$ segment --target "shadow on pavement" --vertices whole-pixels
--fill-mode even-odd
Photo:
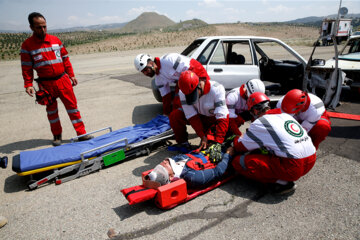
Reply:
[[[236,180],[219,187],[221,189],[230,192],[234,197],[229,201],[224,203],[208,204],[199,211],[179,215],[140,229],[125,233],[120,233],[110,239],[132,239],[142,237],[153,234],[180,222],[195,219],[202,219],[208,221],[207,225],[199,229],[188,233],[187,235],[180,238],[185,240],[194,239],[203,231],[207,230],[220,224],[224,221],[230,218],[235,218],[240,219],[252,216],[252,213],[248,211],[248,207],[254,202],[261,202],[269,204],[273,204],[281,201],[274,201],[271,198],[267,199],[268,194],[264,191],[252,188],[251,183],[249,187],[246,181],[242,181],[240,185]],[[144,211],[149,215],[158,215],[163,214],[164,210],[159,209],[150,201],[143,203],[135,205],[137,206],[124,205],[114,209],[116,213],[122,221],[139,213]],[[237,204],[227,205],[232,202],[233,202],[237,196],[243,198],[244,200]],[[212,208],[224,207],[224,210],[220,211],[213,211]],[[233,190],[239,188],[239,185],[244,191]],[[284,201],[284,198],[279,199]]]
[[[44,146],[51,144],[51,140],[47,139],[30,139],[32,140],[27,140],[11,143],[1,146],[0,147],[0,152],[7,154],[10,154],[14,152],[14,151],[21,150],[19,151],[31,149],[39,147]]]
[[[15,174],[14,175],[7,177],[4,182],[4,192],[7,193],[11,193],[23,191],[28,189],[27,187],[27,183],[29,180],[30,179],[26,176],[19,176]]]
[[[142,124],[147,122],[154,118],[158,115],[161,115],[162,113],[162,104],[160,103],[158,104],[152,104],[136,106],[133,111],[132,116],[132,123],[135,124]]]

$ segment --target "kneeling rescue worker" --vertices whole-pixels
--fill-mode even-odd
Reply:
[[[248,100],[248,106],[255,119],[250,125],[246,133],[239,138],[234,138],[234,147],[237,153],[232,162],[232,165],[237,172],[244,176],[267,184],[273,193],[283,194],[295,191],[296,186],[294,182],[309,172],[315,164],[316,158],[316,150],[310,138],[307,133],[299,123],[290,115],[286,113],[269,113],[270,108],[269,105],[270,100],[265,94],[258,92],[251,95]]]
[[[180,92],[179,92],[182,108],[174,110],[170,115],[169,119],[171,128],[173,129],[176,141],[181,147],[190,148],[190,145],[188,141],[188,134],[185,126],[189,123],[201,139],[199,150],[208,148],[209,142],[222,144],[228,131],[229,119],[229,114],[225,100],[225,90],[223,86],[215,81],[199,80],[199,77],[193,72],[188,70],[181,73],[179,80],[179,84]]]
[[[151,78],[155,76],[155,84],[159,90],[160,94],[162,98],[163,106],[163,113],[168,116],[169,116],[172,110],[182,107],[181,106],[178,93],[179,92],[178,83],[180,75],[183,71],[190,70],[194,72],[198,75],[200,79],[209,80],[210,78],[202,64],[196,60],[177,53],[170,53],[160,57],[162,58],[156,57],[152,60],[149,54],[141,54],[137,55],[134,61],[135,67],[138,71]],[[173,94],[171,91],[171,84],[175,84],[175,91]]]
[[[313,94],[302,91],[298,89],[293,89],[280,99],[277,104],[277,108],[281,108],[282,111],[292,115],[302,126],[308,133],[311,138],[316,149],[318,149],[321,142],[327,137],[331,130],[331,122],[326,110],[324,104],[321,99],[317,96]]]
[[[230,132],[236,135],[241,136],[242,133],[240,132],[239,127],[245,123],[245,121],[250,120],[251,118],[248,108],[247,104],[247,100],[250,95],[256,92],[260,92],[265,93],[265,86],[263,82],[259,79],[253,79],[249,80],[239,88],[235,88],[229,91],[226,95],[226,102],[229,112],[229,132]]]

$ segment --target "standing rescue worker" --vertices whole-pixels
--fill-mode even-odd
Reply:
[[[255,92],[260,92],[265,93],[265,85],[261,80],[257,79],[252,79],[243,84],[242,84],[240,88],[235,88],[229,91],[226,95],[226,102],[229,112],[229,131],[234,134],[240,136],[242,134],[238,128],[246,122],[244,121],[250,120],[250,116],[247,104],[247,100],[250,95]]]
[[[26,93],[32,97],[36,93],[33,85],[34,75],[33,70],[35,70],[39,78],[35,79],[38,83],[40,90],[43,90],[50,94],[52,101],[45,103],[48,119],[50,123],[51,131],[54,137],[53,144],[55,146],[61,145],[62,137],[62,129],[58,113],[58,108],[56,98],[60,98],[66,109],[75,130],[78,136],[86,134],[86,130],[79,111],[77,107],[77,101],[73,91],[72,85],[76,86],[78,82],[74,74],[73,69],[66,50],[61,41],[55,36],[47,34],[46,20],[44,16],[36,12],[29,14],[28,19],[33,35],[24,41],[21,47],[21,62],[22,72]],[[92,135],[86,135],[79,138],[79,142],[91,139]]]
[[[155,76],[155,84],[159,90],[160,94],[162,98],[163,106],[163,113],[168,116],[170,115],[171,111],[180,107],[181,106],[178,94],[179,90],[177,82],[178,82],[180,75],[183,71],[190,70],[196,73],[200,79],[211,80],[201,63],[196,60],[177,53],[170,53],[160,57],[162,58],[156,57],[152,60],[149,54],[141,54],[137,55],[134,61],[135,67],[138,71],[151,78]],[[175,93],[171,93],[170,85],[175,84]]]
[[[294,182],[309,172],[314,165],[316,160],[316,150],[310,138],[307,133],[299,123],[290,115],[286,113],[277,113],[267,114],[270,109],[269,104],[270,100],[265,94],[258,92],[250,96],[247,103],[249,108],[256,120],[250,124],[250,126],[244,135],[239,138],[234,138],[234,149],[241,155],[237,155],[232,162],[232,165],[237,172],[246,177],[268,184],[273,193],[283,194],[295,191],[296,186]]]
[[[320,98],[313,94],[302,91],[298,89],[293,89],[280,99],[277,104],[277,108],[281,108],[282,111],[292,115],[302,126],[308,133],[311,138],[316,149],[318,149],[319,145],[328,135],[331,130],[331,122],[326,110],[323,102]]]
[[[183,147],[190,147],[188,140],[188,134],[186,130],[186,125],[190,124],[197,134],[201,139],[199,150],[208,148],[208,139],[216,143],[222,143],[228,130],[229,120],[229,112],[226,105],[225,96],[225,90],[223,86],[215,81],[203,80],[199,80],[199,77],[193,72],[188,70],[181,73],[179,80],[179,86],[180,90],[179,94],[182,106],[180,109],[173,110],[169,118],[171,126],[174,132],[175,138],[178,144]]]

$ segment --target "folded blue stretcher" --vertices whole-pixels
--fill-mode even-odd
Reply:
[[[92,134],[104,130],[109,129],[110,132],[87,141],[81,142],[74,142],[55,147],[31,151],[25,151],[14,157],[13,160],[12,168],[19,176],[32,175],[42,172],[53,171],[51,174],[39,180],[31,180],[28,184],[29,189],[35,189],[40,185],[53,179],[56,179],[55,183],[59,184],[90,173],[125,159],[129,157],[149,154],[152,148],[156,144],[165,142],[174,135],[170,127],[168,117],[160,115],[146,123],[124,128],[114,131],[110,128],[106,128],[95,131],[87,134]],[[70,173],[74,174],[61,179],[58,177]]]

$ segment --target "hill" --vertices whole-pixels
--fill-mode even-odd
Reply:
[[[160,15],[154,12],[147,12],[143,13],[135,19],[129,22],[122,28],[121,29],[122,32],[129,32],[127,33],[136,32],[147,32],[153,29],[160,29],[175,25],[175,22],[163,15]]]
[[[207,26],[208,24],[205,22],[199,19],[191,19],[193,20],[181,21],[181,22],[174,25],[172,25],[164,29],[166,31],[179,31],[191,29]]]

